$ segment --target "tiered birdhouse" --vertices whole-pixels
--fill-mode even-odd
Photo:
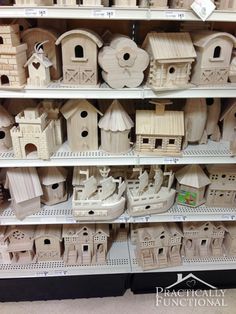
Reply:
[[[12,128],[14,123],[14,119],[1,104],[0,107],[0,152],[3,152],[9,150],[12,146],[12,142],[10,133],[10,129]]]

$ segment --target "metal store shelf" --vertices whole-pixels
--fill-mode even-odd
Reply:
[[[127,241],[119,242],[114,241],[111,247],[108,252],[106,265],[101,264],[89,266],[79,265],[66,266],[63,261],[31,263],[32,264],[0,264],[0,278],[14,278],[41,277],[70,276],[87,275],[108,274],[131,273],[128,245]]]
[[[197,221],[236,221],[236,208],[228,208],[208,207],[204,205],[194,208],[175,204],[168,212],[155,215],[149,215],[138,217],[130,217],[126,212],[114,221],[104,221],[104,223],[126,223],[159,222],[166,222]],[[67,201],[53,206],[43,205],[41,211],[22,220],[17,219],[14,214],[9,205],[5,203],[5,207],[0,214],[0,225],[19,225],[42,224],[66,224],[79,222],[73,217],[72,210],[72,202],[70,197]],[[90,222],[94,224],[94,221]]]
[[[31,159],[15,159],[12,151],[0,153],[0,157],[1,167],[30,167],[53,166],[100,166],[105,165],[109,166],[116,165],[134,165],[157,164],[213,164],[220,163],[224,164],[231,163],[236,163],[236,157],[233,157],[229,147],[229,143],[221,141],[219,142],[214,142],[209,140],[207,144],[201,145],[189,145],[185,151],[184,149],[182,156],[174,157],[149,155],[147,156],[138,154],[133,150],[125,154],[119,155],[113,155],[100,151],[72,153],[70,150],[66,141],[57,152],[53,154],[49,160]]]
[[[104,82],[100,87],[90,88],[84,88],[70,87],[57,83],[53,83],[47,88],[29,88],[27,87],[23,89],[0,89],[0,98],[33,98],[38,99],[42,98],[59,99],[84,99],[82,98],[91,99],[132,99],[169,98],[210,98],[214,96],[216,98],[236,98],[236,84],[232,83],[216,86],[208,86],[192,87],[188,89],[169,90],[154,92],[150,88],[146,87],[116,89],[109,88]]]
[[[218,270],[235,269],[236,261],[236,257],[229,257],[225,256],[221,257],[213,257],[199,258],[189,259],[185,257],[183,259],[183,264],[179,266],[156,269],[147,271],[143,271],[141,267],[138,265],[137,260],[135,256],[135,246],[131,244],[130,239],[128,242],[130,255],[131,265],[131,269],[132,273],[140,273],[145,272],[143,273],[170,272],[181,272],[211,270]]]
[[[42,7],[30,7],[2,6],[0,12],[0,18],[41,18],[74,19],[100,19],[123,20],[163,20],[198,21],[201,19],[195,15],[193,11],[189,10],[167,9],[159,10],[140,8],[131,8],[97,7],[65,7],[50,6]],[[236,19],[236,12],[230,11],[221,11],[215,10],[208,19],[208,21],[234,22]]]

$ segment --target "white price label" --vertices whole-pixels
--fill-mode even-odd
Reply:
[[[196,0],[192,3],[191,7],[196,14],[204,21],[210,16],[215,9],[216,7],[212,1],[210,0]]]
[[[99,18],[114,18],[115,16],[115,10],[99,10],[97,9],[92,11],[92,16],[97,18],[101,17]]]
[[[169,158],[165,158],[164,161],[165,164],[178,164],[180,160],[179,158],[171,157]]]
[[[181,12],[180,10],[180,12],[172,11],[165,11],[165,14],[166,18],[170,19],[183,20],[185,17],[185,12]]]
[[[36,272],[35,276],[38,277],[47,277],[48,275],[48,271],[38,271],[40,272]]]
[[[65,270],[57,270],[53,272],[53,275],[58,276],[63,276],[67,275],[67,271]]]
[[[135,217],[131,217],[130,222],[136,223],[149,222],[150,218],[150,214],[149,216],[147,215],[148,216]]]
[[[28,8],[26,9],[25,10],[25,16],[28,17],[44,17],[48,15],[48,10],[46,9],[32,8]]]
[[[118,222],[121,223],[127,223],[127,222],[129,218],[130,217],[122,216],[118,218]]]
[[[227,214],[223,214],[222,216],[222,220],[227,221],[225,220],[230,221],[228,220],[232,221],[236,220],[236,216],[234,215]]]
[[[174,215],[173,218],[174,221],[179,221],[177,222],[186,221],[187,217],[182,215]]]

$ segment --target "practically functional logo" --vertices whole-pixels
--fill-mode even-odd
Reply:
[[[159,287],[156,288],[156,306],[173,307],[226,307],[227,305],[225,302],[225,294],[226,290],[221,289],[219,290],[214,286],[208,283],[191,273],[184,277],[181,273],[177,275],[177,281],[173,284],[165,288]]]

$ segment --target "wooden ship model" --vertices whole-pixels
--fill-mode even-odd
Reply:
[[[110,220],[115,219],[123,213],[125,204],[125,198],[122,196],[126,188],[126,183],[120,178],[115,180],[111,175],[109,176],[110,168],[105,167],[99,170],[100,174],[100,178],[97,176],[89,175],[89,169],[82,171],[84,170],[75,171],[73,175],[84,175],[86,176],[85,180],[80,180],[80,184],[74,187],[72,201],[73,214],[76,219],[80,221],[85,221],[94,220],[92,221]]]
[[[141,172],[137,180],[127,180],[127,208],[129,215],[134,216],[139,216],[152,214],[156,214],[160,213],[165,212],[173,205],[175,198],[176,191],[171,188],[174,178],[174,174],[171,172],[164,172],[158,167],[153,169],[154,173],[154,177],[151,181],[147,172],[147,171],[142,172],[142,169],[133,169]],[[164,176],[169,176],[168,183],[168,187],[162,186],[164,180]]]

